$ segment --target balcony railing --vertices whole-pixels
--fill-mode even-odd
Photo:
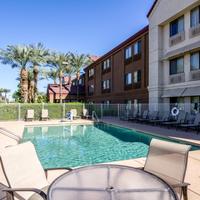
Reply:
[[[185,32],[180,32],[182,33],[179,33],[175,35],[170,37],[169,40],[169,46],[172,46],[177,44],[184,40],[185,40]]]
[[[192,27],[189,29],[189,34],[190,38],[200,35],[200,24],[196,25],[198,26]]]
[[[200,70],[193,70],[195,71],[191,71],[190,74],[190,81],[200,80]]]
[[[169,84],[177,84],[178,83],[185,82],[185,73],[179,73],[181,74],[170,75],[169,80]]]

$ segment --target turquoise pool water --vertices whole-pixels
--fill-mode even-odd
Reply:
[[[153,136],[139,132],[128,129],[101,123],[93,125],[77,125],[55,126],[29,127],[24,128],[23,141],[21,142],[30,141],[34,144],[40,160],[44,168],[69,167],[74,167],[107,162],[121,160],[125,160],[135,158],[145,157],[147,154],[150,142]]]

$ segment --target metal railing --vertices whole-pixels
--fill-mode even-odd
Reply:
[[[17,141],[18,143],[21,139],[21,137],[20,137],[14,133],[2,127],[0,127],[0,133],[12,139]]]

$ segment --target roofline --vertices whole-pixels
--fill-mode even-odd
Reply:
[[[128,43],[130,42],[141,35],[148,32],[149,27],[148,25],[146,26],[136,33],[121,43],[105,54],[98,59],[94,62],[86,67],[84,70],[93,65],[98,63],[103,60],[111,54],[112,54],[117,51]]]
[[[159,0],[155,0],[148,13],[147,12],[147,17],[149,17],[153,10],[155,6],[158,1]]]

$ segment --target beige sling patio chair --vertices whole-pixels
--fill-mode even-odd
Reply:
[[[82,117],[78,116],[77,111],[77,109],[71,109],[70,112],[72,113],[73,119],[80,119]]]
[[[0,161],[9,189],[3,190],[16,199],[29,200],[37,200],[46,199],[46,194],[49,184],[47,180],[47,171],[54,169],[49,169],[44,171],[40,162],[37,156],[34,146],[31,142],[28,142],[9,147],[0,152]],[[64,169],[71,170],[70,168],[66,168]]]
[[[27,109],[26,117],[26,121],[32,121],[34,118],[34,110],[32,109],[28,110]]]
[[[144,170],[158,176],[172,186],[175,190],[180,196],[181,197],[183,193],[184,200],[188,200],[187,193],[187,188],[189,184],[184,182],[186,171],[188,159],[188,155],[189,151],[191,148],[191,146],[170,142],[160,140],[156,139],[152,139],[149,150],[148,154],[144,168]]]
[[[42,109],[41,116],[41,120],[48,120],[49,119],[48,110],[46,109]]]

